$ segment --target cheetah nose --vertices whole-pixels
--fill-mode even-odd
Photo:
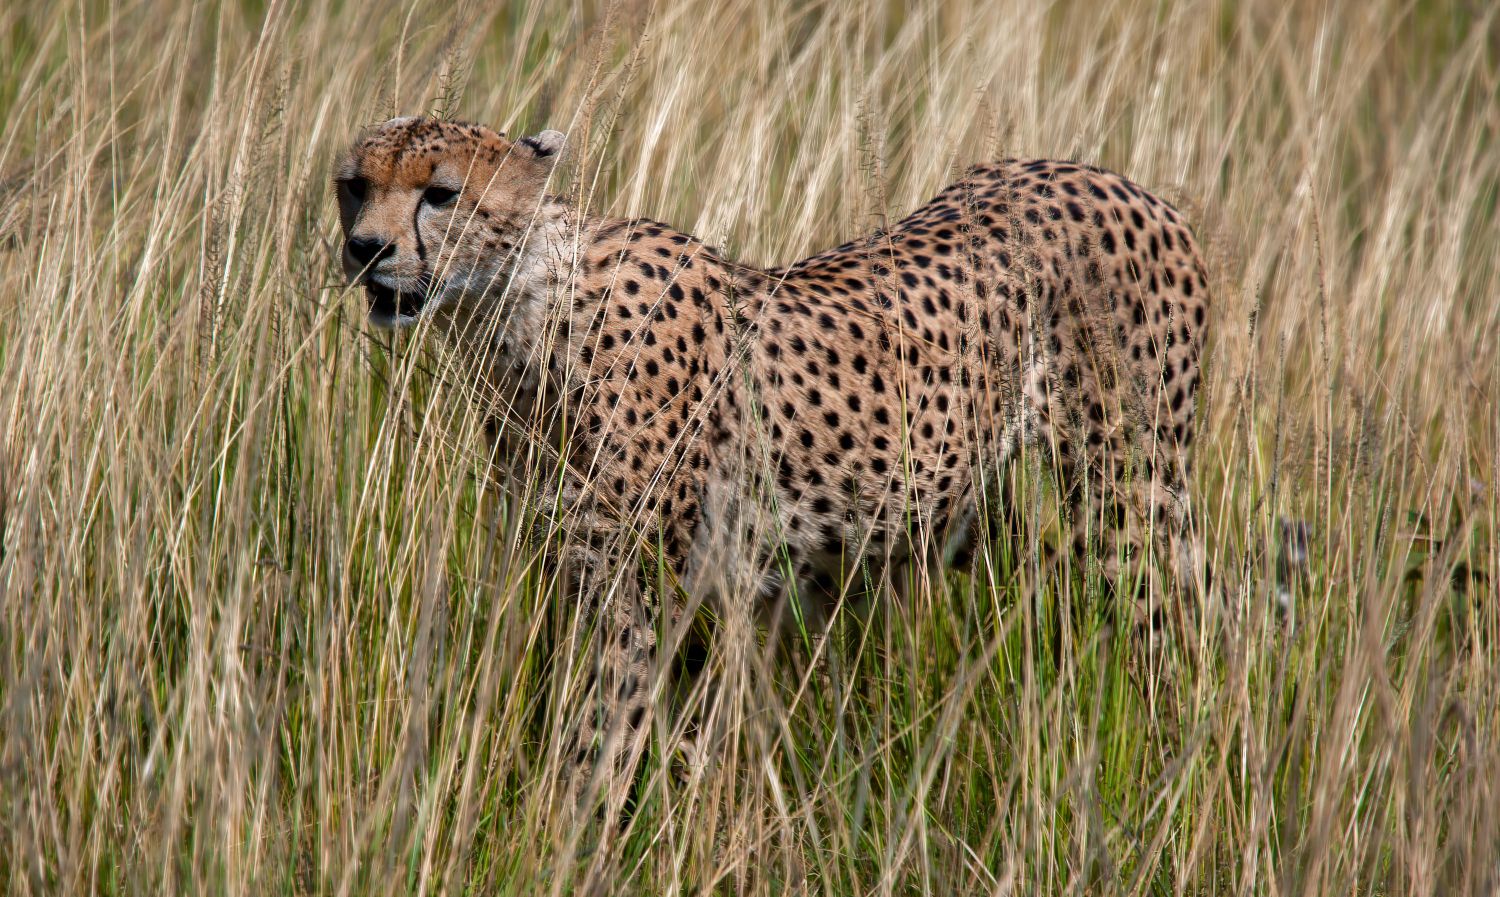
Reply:
[[[395,251],[395,245],[376,238],[360,237],[348,240],[347,247],[350,254],[362,267],[370,267],[382,259],[392,255]]]

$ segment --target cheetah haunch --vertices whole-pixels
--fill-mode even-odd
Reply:
[[[693,593],[781,594],[792,582],[842,587],[865,571],[964,541],[1003,464],[1027,444],[1054,466],[1069,500],[1075,550],[1095,545],[1106,578],[1117,581],[1153,548],[1158,576],[1176,595],[1205,576],[1185,493],[1209,294],[1194,236],[1177,210],[1121,176],[1076,163],[1008,160],[976,167],[899,224],[780,269],[758,269],[731,261],[698,239],[652,220],[595,217],[546,189],[564,137],[554,130],[513,141],[481,125],[402,117],[359,137],[336,170],[346,273],[367,290],[371,321],[393,327],[427,321],[478,361],[505,431],[557,446],[556,490],[537,503],[577,526],[565,558],[599,624],[601,714],[581,724],[579,757],[628,754],[643,710],[658,607],[627,598],[615,573],[650,551]]]

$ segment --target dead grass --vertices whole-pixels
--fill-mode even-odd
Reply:
[[[1486,3],[1079,2],[694,0],[606,5],[529,2],[502,5],[8,4],[0,16],[0,872],[7,893],[930,893],[1493,894],[1500,885],[1500,535],[1496,532],[1500,429],[1499,23]],[[484,496],[486,462],[470,409],[432,379],[428,354],[368,330],[337,273],[329,162],[361,124],[424,109],[515,129],[566,128],[578,150],[566,175],[600,209],[672,220],[752,262],[782,262],[849,237],[923,201],[969,163],[1002,155],[1072,157],[1113,167],[1187,205],[1214,246],[1215,307],[1196,498],[1219,566],[1244,597],[1203,666],[1145,701],[1101,603],[1071,586],[1031,592],[1014,547],[1047,534],[1057,509],[1026,466],[1014,472],[1019,500],[976,576],[956,574],[836,627],[824,675],[808,675],[806,654],[721,649],[719,710],[729,742],[719,764],[687,785],[664,773],[660,749],[647,756],[635,813],[622,832],[565,828],[545,787],[559,770],[556,728],[571,682],[554,650],[569,613],[502,500]],[[1306,524],[1306,561],[1288,552],[1282,520]]]

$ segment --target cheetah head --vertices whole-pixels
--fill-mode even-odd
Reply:
[[[366,288],[371,323],[388,327],[410,326],[443,307],[504,290],[545,200],[545,188],[563,143],[563,134],[550,130],[514,141],[482,125],[417,117],[388,120],[359,136],[336,167],[335,184],[344,239],[342,258],[345,275]]]

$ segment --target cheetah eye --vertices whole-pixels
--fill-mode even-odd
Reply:
[[[442,207],[451,204],[457,197],[458,191],[438,186],[430,186],[423,192],[423,200],[432,207]]]
[[[363,202],[367,192],[367,181],[361,177],[356,176],[340,180],[340,184],[348,193],[351,198],[358,202]]]

